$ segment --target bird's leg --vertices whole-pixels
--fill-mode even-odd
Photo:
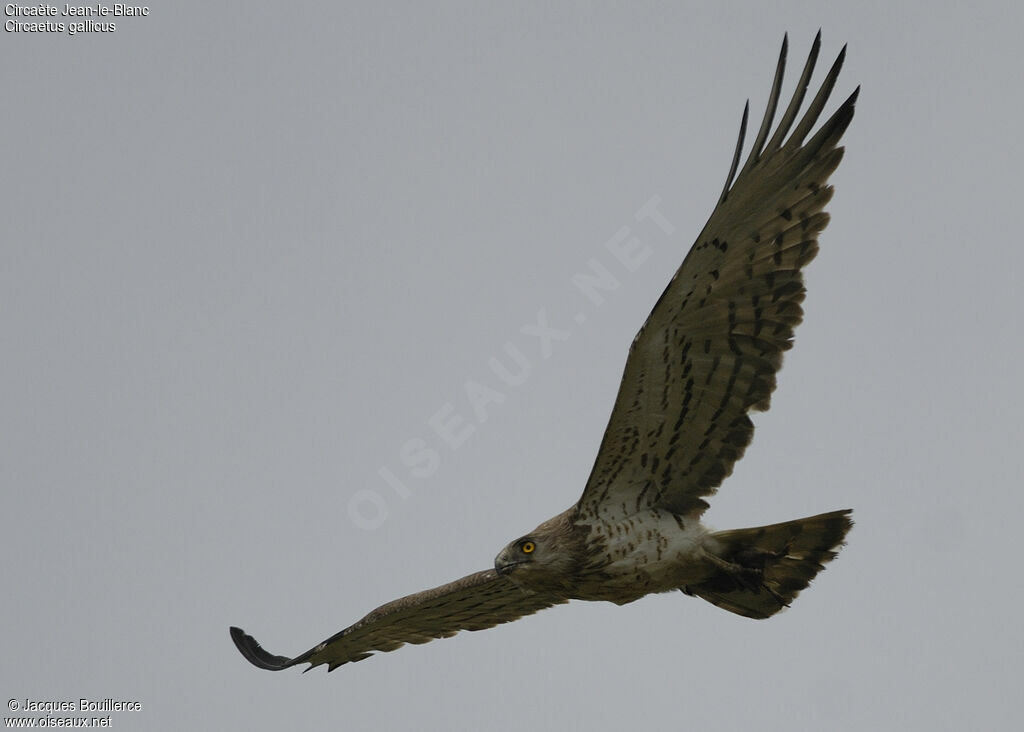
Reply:
[[[719,580],[727,578],[733,582],[740,589],[756,592],[763,586],[763,567],[752,567],[725,559],[710,552],[705,552],[706,559],[717,569],[716,574]],[[710,580],[714,583],[714,577]]]
[[[789,607],[782,596],[764,582],[765,572],[764,568],[766,563],[771,560],[781,558],[785,553],[777,554],[760,551],[748,551],[736,555],[737,561],[730,561],[712,553],[706,551],[705,556],[720,572],[718,579],[723,579],[722,574],[734,583],[736,588],[754,592],[766,591],[782,606]],[[682,590],[687,594],[694,594],[685,586]]]

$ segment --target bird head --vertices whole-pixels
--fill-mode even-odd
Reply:
[[[525,536],[510,543],[495,557],[495,569],[498,574],[509,575],[530,569],[530,565],[541,563],[547,552],[547,546],[542,552],[537,539],[531,536]]]
[[[508,544],[495,558],[495,571],[525,589],[536,591],[556,591],[560,593],[569,592],[576,582],[584,555],[578,533],[562,515],[538,526],[534,531]]]

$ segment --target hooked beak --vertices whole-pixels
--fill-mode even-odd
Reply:
[[[510,558],[508,550],[506,549],[501,551],[495,559],[495,570],[498,574],[503,576],[508,574],[518,566],[524,562],[520,560],[514,560]]]

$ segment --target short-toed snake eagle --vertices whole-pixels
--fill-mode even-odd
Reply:
[[[699,522],[707,502],[749,445],[754,430],[748,412],[767,409],[784,352],[791,347],[805,293],[802,269],[818,252],[817,238],[830,219],[824,210],[834,191],[827,181],[844,154],[838,144],[853,116],[859,87],[812,136],[844,60],[844,47],[803,116],[797,119],[821,45],[818,33],[792,99],[773,135],[771,129],[780,95],[787,46],[784,40],[765,116],[744,165],[738,168],[747,119],[746,108],[726,185],[711,216],[630,347],[621,386],[591,474],[579,501],[501,550],[491,568],[381,606],[356,623],[295,658],[272,655],[238,627],[230,633],[241,654],[258,667],[277,671],[299,664],[337,666],[402,646],[495,626],[573,599],[628,603],[651,593],[680,590],[748,618],[767,618],[787,606],[836,553],[851,525],[849,509],[757,528],[712,532]]]

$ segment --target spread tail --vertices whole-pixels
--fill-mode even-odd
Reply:
[[[707,549],[712,559],[720,568],[708,580],[681,588],[687,594],[696,595],[721,608],[746,617],[761,619],[769,617],[786,607],[835,556],[852,524],[850,517],[852,510],[847,509],[762,527],[716,532],[711,534]]]

